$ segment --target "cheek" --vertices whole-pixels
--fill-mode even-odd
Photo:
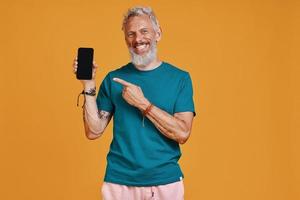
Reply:
[[[125,39],[125,40],[127,47],[131,47],[133,44],[131,40],[127,39]]]
[[[156,35],[154,34],[149,35],[147,36],[147,40],[151,41],[152,42],[156,41]]]

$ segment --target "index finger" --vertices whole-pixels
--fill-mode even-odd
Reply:
[[[131,86],[134,85],[122,79],[118,78],[113,78],[114,81],[119,83],[123,85],[124,86]]]

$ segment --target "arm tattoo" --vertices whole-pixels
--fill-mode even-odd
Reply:
[[[106,120],[110,118],[110,113],[105,111],[100,110],[99,109],[97,113],[100,120],[101,119],[105,119]]]

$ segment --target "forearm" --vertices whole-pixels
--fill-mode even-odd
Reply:
[[[159,129],[162,134],[171,139],[176,141],[181,144],[185,143],[189,135],[189,131],[187,126],[186,125],[182,120],[178,119],[161,109],[153,105],[149,112],[147,113],[146,117]]]
[[[86,95],[85,98],[85,104],[83,110],[83,117],[85,126],[87,126],[86,129],[87,127],[89,131],[95,134],[101,134],[103,131],[104,127],[101,126],[98,110],[96,103],[95,97],[90,96]]]
[[[90,132],[97,135],[101,134],[105,128],[103,123],[101,123],[101,119],[100,116],[96,102],[96,96],[85,95],[85,103],[83,109],[83,118],[86,132]],[[86,86],[84,90],[88,92],[91,88],[95,88],[94,84],[89,86]]]

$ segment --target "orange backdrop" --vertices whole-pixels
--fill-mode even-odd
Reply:
[[[185,174],[186,200],[300,200],[300,129],[299,120],[300,116],[299,45],[300,3],[296,0],[248,0],[242,1],[226,0],[145,1],[113,0],[108,1],[94,0],[51,0],[46,1],[30,0],[2,0],[0,4],[1,25],[0,72],[1,105],[0,126],[1,137],[0,152],[0,200],[65,200],[100,199],[100,188],[105,170],[106,156],[112,136],[112,123],[101,139],[91,141],[85,138],[82,122],[81,108],[76,106],[76,98],[82,87],[72,73],[72,62],[78,47],[86,46],[95,48],[95,59],[100,67],[97,78],[98,85],[108,72],[128,62],[129,58],[121,27],[122,16],[128,7],[135,5],[149,5],[153,7],[162,26],[163,36],[158,46],[160,58],[191,72],[194,88],[194,97],[197,114],[189,141],[182,146],[183,155],[180,161]]]

